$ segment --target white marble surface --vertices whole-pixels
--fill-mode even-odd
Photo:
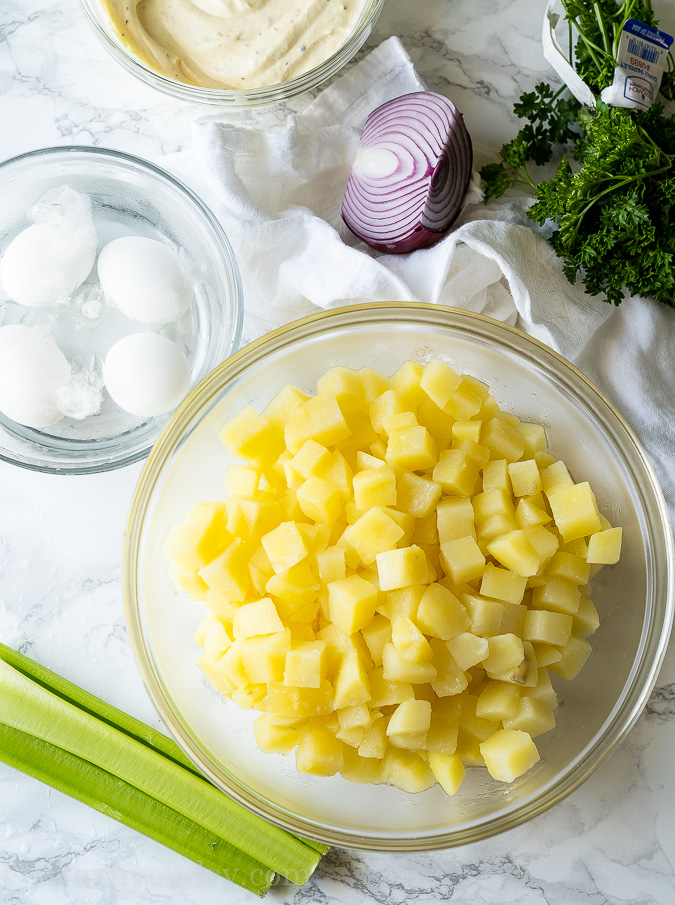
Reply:
[[[675,782],[671,751],[675,744],[675,656],[671,648],[650,703],[628,739],[582,788],[548,813],[503,836],[459,849],[425,855],[393,856],[331,851],[310,883],[302,889],[283,884],[271,892],[270,901],[395,905],[449,901],[461,905],[500,905],[517,901],[523,905],[668,905],[675,902]],[[159,726],[132,659],[121,601],[120,560],[125,518],[140,467],[91,478],[58,478],[35,474],[0,463],[0,638],[146,721]],[[163,155],[189,147],[191,120],[202,111],[163,97],[119,69],[92,37],[75,0],[4,0],[0,5],[0,160],[30,149],[56,144],[95,144],[120,149],[160,162]],[[13,771],[0,765],[0,905],[180,905],[252,902],[254,898],[110,820]],[[513,132],[511,105],[521,90],[531,86],[546,69],[537,44],[544,0],[389,0],[372,41],[398,33],[429,86],[448,93],[463,111],[477,144],[494,149]],[[664,22],[675,19],[675,2],[663,0]]]

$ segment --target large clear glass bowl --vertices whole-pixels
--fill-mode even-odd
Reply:
[[[673,543],[661,490],[638,441],[612,405],[580,372],[548,348],[512,328],[479,315],[422,303],[367,304],[306,318],[250,344],[207,377],[179,408],[150,456],[133,501],[126,544],[124,581],[131,637],[146,686],[165,723],[187,755],[226,793],[267,819],[290,830],[336,845],[375,850],[427,850],[472,842],[507,829],[537,815],[569,794],[599,766],[633,726],[653,687],[666,646],[673,617]],[[199,650],[191,637],[202,616],[202,605],[186,601],[170,584],[161,545],[170,525],[182,519],[191,503],[221,497],[223,472],[228,456],[217,437],[219,427],[246,402],[260,408],[288,381],[311,393],[320,374],[331,365],[372,366],[390,375],[406,358],[424,362],[439,355],[454,368],[488,382],[502,409],[545,425],[551,450],[566,461],[577,480],[590,480],[602,511],[625,531],[621,563],[600,571],[592,593],[602,622],[592,640],[593,654],[576,680],[555,682],[561,701],[555,729],[536,740],[542,760],[512,785],[495,783],[483,768],[470,769],[458,794],[450,799],[437,787],[413,796],[385,785],[353,785],[339,777],[323,778],[296,774],[293,758],[260,753],[254,742],[250,725],[257,714],[224,701],[207,684],[196,665]]]
[[[189,103],[199,103],[215,105],[227,109],[236,109],[260,107],[276,103],[314,89],[335,75],[352,59],[368,38],[381,12],[385,0],[367,0],[352,33],[344,44],[325,61],[311,70],[288,81],[254,89],[224,89],[204,88],[176,80],[157,72],[136,56],[121,39],[114,26],[102,0],[80,0],[84,12],[95,33],[111,56],[129,72],[145,83],[169,95]]]
[[[243,303],[239,273],[228,239],[216,218],[194,193],[167,172],[147,162],[116,150],[76,147],[49,148],[27,153],[0,164],[0,258],[10,241],[28,225],[25,212],[49,190],[67,185],[90,197],[100,245],[121,235],[133,234],[158,239],[178,249],[194,289],[192,308],[179,320],[160,331],[183,347],[190,363],[192,387],[239,346],[243,316]],[[52,473],[91,473],[115,469],[146,457],[169,416],[141,418],[126,414],[105,398],[102,413],[78,422],[66,417],[49,428],[35,429],[21,426],[0,414],[0,459],[32,469]],[[108,310],[100,325],[90,329],[69,309],[58,313],[57,340],[65,353],[86,365],[93,356],[103,357],[115,338],[144,327]],[[28,323],[37,318],[44,320],[46,309],[27,309],[0,298],[0,323]],[[83,288],[96,283],[95,267]]]

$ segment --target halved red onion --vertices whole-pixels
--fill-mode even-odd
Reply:
[[[446,234],[461,209],[471,177],[472,165],[472,144],[461,114],[450,100],[434,92],[417,92],[398,97],[377,108],[368,117],[351,171],[342,207],[342,219],[355,235],[371,246],[392,253],[403,253],[432,245]]]

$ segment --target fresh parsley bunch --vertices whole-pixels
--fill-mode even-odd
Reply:
[[[584,108],[572,97],[543,83],[522,96],[513,109],[526,123],[517,136],[500,150],[501,162],[488,165],[480,172],[486,184],[486,199],[501,196],[514,182],[534,188],[537,200],[527,214],[540,225],[551,219],[558,226],[549,239],[557,254],[563,258],[563,273],[573,284],[579,274],[589,295],[601,295],[617,306],[624,298],[624,289],[675,306],[675,115],[666,116],[662,103],[656,102],[646,111],[616,108],[598,101],[596,109]],[[611,83],[622,24],[630,17],[658,28],[649,0],[563,0],[568,25],[579,33],[574,50],[575,69],[596,93]],[[536,185],[526,165],[547,163],[558,148],[571,150],[572,161],[564,155],[555,176]],[[672,99],[675,89],[675,70],[669,58],[669,68],[662,81],[661,95]]]

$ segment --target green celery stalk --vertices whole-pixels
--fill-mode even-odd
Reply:
[[[303,884],[311,875],[320,859],[320,853],[302,841],[243,809],[201,778],[149,747],[46,689],[0,659],[0,722],[40,738],[86,760],[123,779],[224,839],[293,882]]]
[[[32,679],[43,687],[82,709],[96,716],[110,725],[125,732],[139,741],[153,748],[201,777],[200,773],[173,740],[62,677],[23,654],[7,646],[0,642],[0,659]],[[329,850],[329,846],[300,836],[295,836],[302,842],[323,855]]]
[[[48,742],[0,723],[0,760],[13,767],[138,831],[217,874],[260,896],[268,892],[274,876],[273,871],[214,834],[114,775]]]
[[[168,737],[86,691],[39,664],[23,654],[8,647],[0,642],[0,659],[32,679],[39,684],[64,699],[151,747],[195,773],[201,776],[179,747]]]

